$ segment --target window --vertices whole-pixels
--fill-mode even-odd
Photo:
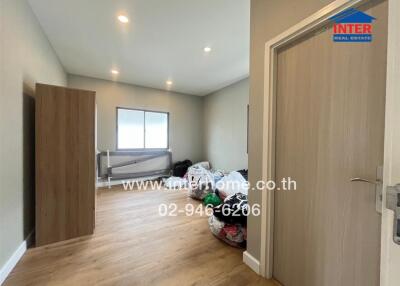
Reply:
[[[168,147],[169,114],[164,112],[158,112],[121,108],[117,108],[117,149],[167,149]]]

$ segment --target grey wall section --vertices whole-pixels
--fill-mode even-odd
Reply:
[[[243,80],[222,89],[205,97],[204,101],[204,148],[205,158],[212,163],[213,168],[229,171],[243,169],[247,169],[248,165],[247,146],[247,108],[249,100],[249,78]]]
[[[36,82],[40,82],[58,85],[66,85],[66,75],[60,63],[29,6],[25,0],[0,0],[0,96],[1,100],[0,107],[0,185],[0,269],[32,230],[34,226],[34,102],[33,96]]]
[[[262,138],[263,134],[262,126],[263,116],[263,103],[264,61],[265,43],[305,18],[332,2],[334,0],[306,0],[302,1],[288,0],[251,0],[251,45],[250,68],[250,119],[249,142],[249,180],[253,184],[262,178],[262,146],[263,142]],[[248,217],[248,235],[247,250],[255,259],[260,259],[260,232],[261,228],[260,221],[260,217]],[[249,193],[249,202],[252,204],[257,203],[261,204],[261,192],[254,191]]]
[[[203,100],[201,97],[159,90],[92,78],[70,75],[68,76],[68,87],[92,90],[97,92],[96,96],[97,102],[97,143],[98,149],[102,151],[108,150],[116,150],[116,107],[124,107],[170,112],[170,147],[172,151],[174,161],[189,159],[193,161],[197,161],[202,160],[203,156],[202,135],[203,130],[202,117]]]

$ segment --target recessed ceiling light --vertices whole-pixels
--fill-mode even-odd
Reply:
[[[208,53],[211,52],[212,48],[211,50],[211,47],[207,46],[208,47],[204,47],[204,52]]]
[[[171,85],[174,83],[170,80],[168,80],[167,79],[166,84],[170,86]]]
[[[113,75],[118,75],[119,73],[119,71],[115,69],[112,69],[111,72]]]
[[[123,15],[119,15],[118,18],[118,20],[122,23],[128,23],[129,22],[129,18],[127,16]]]

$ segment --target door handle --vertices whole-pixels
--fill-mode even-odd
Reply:
[[[351,178],[350,181],[353,182],[363,182],[371,184],[376,185],[382,184],[383,183],[379,180],[372,181],[372,180],[365,179],[357,177],[353,178]]]
[[[383,166],[378,166],[376,172],[376,180],[371,180],[359,177],[355,177],[350,179],[350,182],[359,182],[364,183],[371,184],[375,186],[376,204],[376,211],[381,214],[383,206],[382,202],[383,198],[382,194],[383,188]]]

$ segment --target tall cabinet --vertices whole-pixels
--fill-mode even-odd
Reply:
[[[36,140],[36,247],[93,233],[95,224],[95,126],[95,92],[40,84],[36,85],[36,106],[35,110]]]

